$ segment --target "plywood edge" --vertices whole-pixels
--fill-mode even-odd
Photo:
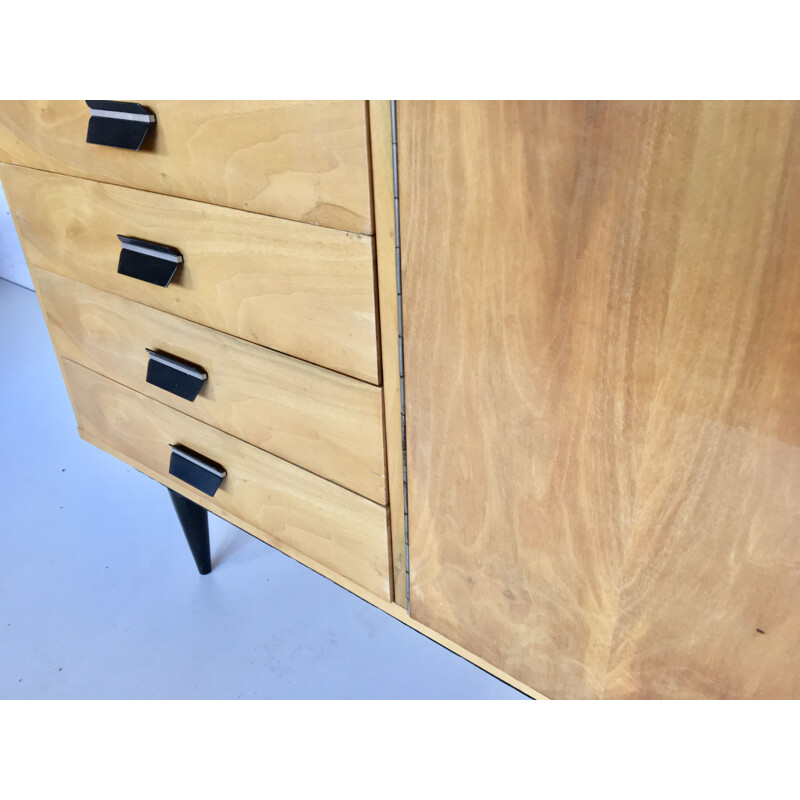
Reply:
[[[398,345],[399,329],[395,256],[395,231],[391,104],[388,100],[368,102],[376,252],[377,270],[378,311],[382,368],[387,487],[389,503],[390,530],[395,602],[405,610],[406,604],[406,573],[400,372]]]

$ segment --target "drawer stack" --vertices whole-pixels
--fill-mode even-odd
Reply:
[[[364,102],[143,102],[156,119],[138,151],[86,143],[90,109],[81,101],[39,102],[0,102],[0,175],[73,404],[81,436],[174,490],[283,550],[344,578],[388,601],[392,597],[381,382],[379,364],[366,107]],[[173,446],[179,446],[221,466],[226,475],[213,497],[169,472]]]

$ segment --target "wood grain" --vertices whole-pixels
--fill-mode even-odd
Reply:
[[[412,599],[412,616],[530,686],[553,698],[800,698],[800,227],[800,108],[795,102],[402,103],[398,107]]]
[[[372,242],[370,238],[191,201],[24,168],[0,165],[0,174],[29,266],[43,268],[150,306],[373,383],[379,382]],[[117,233],[177,247],[186,259],[168,288],[160,287],[116,273],[120,247]]]
[[[390,601],[382,588],[376,593],[344,574],[341,570],[333,569],[310,555],[307,549],[301,549],[287,543],[286,537],[281,538],[281,532],[268,530],[218,505],[211,506],[213,500],[197,492],[192,499],[210,509],[217,515],[271,545],[382,610],[404,624],[473,663],[519,690],[537,699],[547,699],[538,692],[442,635],[408,616],[404,607]],[[143,464],[133,464],[137,469],[152,478],[180,492],[187,494],[192,490],[179,481]],[[133,463],[127,455],[109,444],[94,437],[94,432],[83,428],[80,432],[85,441],[103,449],[119,459]],[[67,359],[59,358],[59,362],[65,377],[78,367]],[[300,542],[299,546],[304,547],[306,542]]]
[[[405,608],[407,603],[406,588],[405,526],[400,376],[398,341],[398,313],[395,246],[394,182],[390,101],[369,101],[371,157],[372,165],[380,333],[382,364],[386,462],[390,517],[395,601]]]
[[[142,150],[135,152],[85,143],[90,111],[83,101],[0,101],[0,161],[166,194],[359,233],[372,234],[366,112],[364,101],[139,101],[156,114],[157,122]]]
[[[382,504],[386,502],[381,390],[364,383],[50,273],[34,268],[32,272],[36,289],[46,311],[49,332],[57,353],[113,380]],[[203,367],[210,377],[193,403],[145,381],[149,349],[159,350]]]
[[[223,510],[233,523],[247,522],[252,533],[266,532],[273,540],[294,548],[387,600],[390,596],[388,534],[385,508],[151,399],[137,393],[64,358],[62,367],[81,436],[216,513]],[[169,475],[170,444],[181,444],[223,465],[228,473],[213,498]]]

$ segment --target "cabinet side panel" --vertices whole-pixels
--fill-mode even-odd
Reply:
[[[398,148],[402,234],[410,553],[412,617],[553,698],[800,697],[800,313],[800,112],[797,104],[772,102],[470,102],[398,103]]]

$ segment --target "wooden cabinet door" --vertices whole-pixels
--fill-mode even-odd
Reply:
[[[800,104],[779,102],[400,102],[397,111],[407,430],[411,616],[553,698],[711,698],[800,697]]]

